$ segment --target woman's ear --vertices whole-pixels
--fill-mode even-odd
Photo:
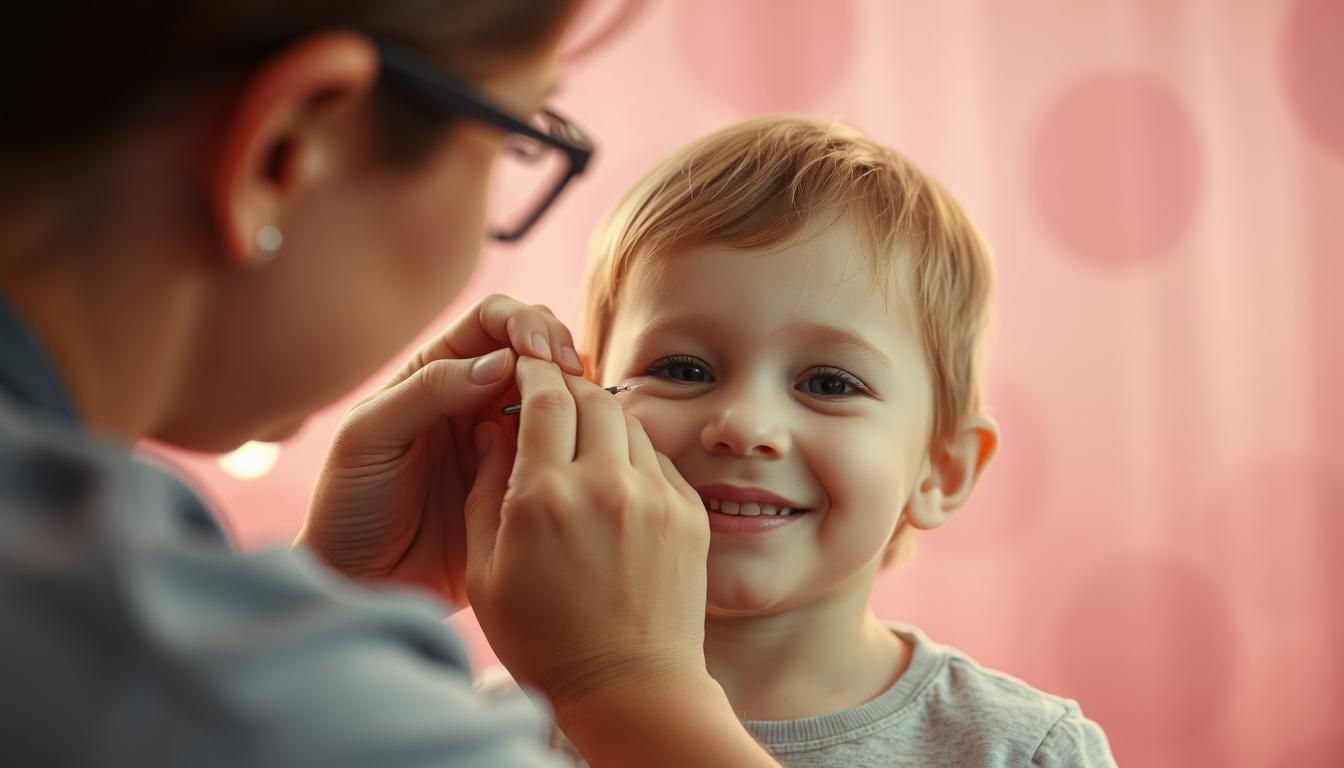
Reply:
[[[997,450],[999,436],[998,425],[986,415],[975,414],[963,420],[953,438],[944,446],[931,448],[920,475],[920,480],[906,507],[904,516],[914,528],[926,530],[936,528],[946,522],[968,499],[976,481]]]
[[[347,110],[370,92],[378,79],[379,62],[376,50],[369,39],[353,33],[334,32],[307,38],[275,55],[257,68],[232,96],[213,142],[208,147],[207,183],[212,215],[219,229],[225,254],[231,264],[252,265],[273,256],[283,237],[286,208],[306,186],[320,181],[332,168],[325,155],[333,148],[329,117]]]

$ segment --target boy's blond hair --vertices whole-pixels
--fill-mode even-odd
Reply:
[[[886,295],[898,261],[908,256],[914,308],[934,380],[934,420],[930,446],[945,446],[962,418],[981,408],[981,338],[987,322],[992,278],[991,256],[985,241],[957,202],[942,187],[894,151],[880,145],[848,125],[793,116],[769,116],[741,122],[691,143],[656,165],[613,207],[594,235],[585,302],[584,349],[592,370],[599,371],[622,284],[637,258],[655,260],[687,247],[711,244],[740,248],[762,248],[784,243],[820,217],[849,217],[867,237],[876,279]]]

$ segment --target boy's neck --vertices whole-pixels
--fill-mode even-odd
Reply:
[[[873,615],[868,605],[870,588],[833,594],[794,609],[765,616],[707,616],[705,652],[709,672],[723,688],[739,717],[745,720],[788,720],[833,713],[861,705],[887,690],[909,665],[910,646]]]

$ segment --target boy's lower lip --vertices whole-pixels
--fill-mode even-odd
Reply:
[[[707,510],[711,532],[730,534],[745,534],[769,531],[788,525],[802,517],[808,513],[797,513],[783,516],[777,515],[757,515],[753,516],[725,514],[711,510]]]

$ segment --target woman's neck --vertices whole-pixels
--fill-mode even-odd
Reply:
[[[740,718],[753,720],[788,720],[837,712],[863,704],[886,690],[907,669],[911,651],[908,644],[879,621],[868,607],[871,579],[860,589],[847,589],[784,612],[759,616],[708,616],[706,624],[705,659],[710,673],[724,689]]]
[[[131,443],[151,433],[175,404],[178,370],[190,324],[192,293],[185,281],[171,277],[142,252],[131,258],[119,258],[115,250],[104,249],[74,257],[56,254],[41,262],[26,264],[22,272],[5,274],[0,290],[30,326],[54,364],[73,401],[80,418],[93,432]]]
[[[196,156],[199,133],[173,121],[122,138],[105,153],[79,167],[79,178],[66,186],[33,189],[28,199],[8,200],[0,212],[0,292],[23,316],[55,364],[83,423],[104,436],[133,442],[155,431],[182,406],[184,374],[197,351],[192,343],[208,303],[201,235],[202,210],[192,179],[182,176],[181,168]],[[186,121],[207,121],[209,113],[182,118]]]

